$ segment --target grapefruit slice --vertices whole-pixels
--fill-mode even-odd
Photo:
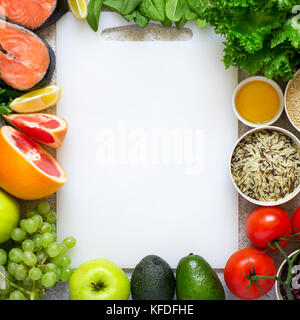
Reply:
[[[67,121],[55,115],[43,113],[37,113],[35,114],[12,114],[4,116],[7,121],[33,139],[43,144],[53,148],[59,148],[62,144],[64,140],[68,127]]]
[[[54,157],[33,140],[21,132],[9,126],[3,126],[0,130],[0,187],[15,197],[26,200],[33,200],[43,198],[57,191],[60,187],[64,185],[67,179],[66,175],[64,170]]]

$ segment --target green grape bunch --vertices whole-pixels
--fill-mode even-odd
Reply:
[[[76,245],[76,239],[73,237],[67,237],[61,243],[57,242],[56,227],[56,213],[50,207],[47,201],[43,200],[38,203],[36,208],[27,210],[24,218],[20,220],[19,226],[14,229],[11,234],[11,240],[0,249],[0,285],[3,281],[6,286],[0,286],[0,300],[39,300],[43,298],[47,290],[54,287],[58,281],[68,282],[74,270],[70,267],[71,259],[68,254],[68,250],[72,248]]]

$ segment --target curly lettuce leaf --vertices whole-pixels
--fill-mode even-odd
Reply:
[[[250,74],[253,75],[259,72],[265,63],[267,63],[270,59],[270,54],[268,50],[264,48],[251,54],[244,49],[243,47],[239,46],[238,41],[234,41],[226,42],[225,45],[226,46],[224,50],[225,54],[223,58],[223,62],[228,69],[231,66],[239,67]]]
[[[300,49],[300,16],[294,16],[287,20],[288,21],[284,24],[283,28],[275,32],[274,37],[272,40],[271,44],[272,48],[273,48],[285,42],[285,41],[289,41],[294,48],[299,49]]]
[[[285,80],[289,80],[293,78],[293,74],[297,67],[297,61],[300,62],[300,51],[299,53],[289,48],[278,47],[270,51],[271,52],[269,61],[265,64],[264,69],[265,76],[269,78],[276,78],[281,77],[285,79]]]
[[[276,14],[270,12],[269,8],[262,7],[261,3],[267,4],[265,1],[261,2],[251,0],[235,1],[237,0],[226,1],[216,0],[218,1],[206,0],[189,0],[190,7],[200,18],[205,20],[215,27],[217,33],[225,35],[226,38],[230,40],[235,39],[239,40],[239,45],[245,48],[248,52],[253,53],[263,48],[264,42],[271,32],[281,26],[286,14],[279,12]]]
[[[264,72],[267,77],[271,78],[282,77],[286,79],[290,79],[295,71],[300,67],[300,57],[299,53],[300,43],[300,26],[299,21],[292,14],[292,8],[295,12],[295,5],[299,4],[299,0],[268,0],[264,1],[258,0],[188,0],[191,10],[197,14],[200,19],[204,19],[214,27],[216,33],[223,35],[226,39],[225,43],[225,54],[223,60],[226,67],[233,66],[239,67],[251,74],[255,74],[259,72]]]

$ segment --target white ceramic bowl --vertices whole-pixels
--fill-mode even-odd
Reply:
[[[287,97],[287,93],[290,85],[292,83],[293,79],[289,81],[285,90],[284,97],[284,108],[288,118],[290,122],[295,128],[297,130],[300,132],[300,128],[296,127],[296,126],[292,120],[291,119],[287,111],[286,101]],[[298,77],[296,76],[300,75],[300,68],[294,75],[294,77]]]
[[[276,296],[278,300],[283,300],[282,293],[281,295],[280,288],[280,284],[277,280],[276,282],[275,287]],[[282,270],[285,264],[287,263],[285,259],[280,266],[277,272],[277,278],[279,278],[280,280],[281,276]],[[291,253],[288,257],[290,258],[300,250],[300,249],[297,250]]]
[[[278,120],[282,113],[284,108],[284,102],[283,93],[281,89],[278,84],[274,81],[266,78],[262,76],[254,76],[246,79],[239,83],[239,85],[235,88],[232,99],[232,104],[234,112],[238,119],[246,125],[250,127],[259,128],[271,125],[272,124],[276,121]],[[252,123],[248,121],[241,116],[237,110],[235,102],[236,101],[236,97],[240,89],[246,84],[253,81],[262,81],[266,82],[272,86],[277,92],[279,97],[280,102],[279,106],[278,111],[275,116],[271,120],[264,123],[259,124],[255,123]]]
[[[295,197],[300,191],[300,185],[291,193],[284,198],[277,201],[267,202],[259,201],[255,199],[251,198],[243,193],[241,191],[235,183],[231,172],[231,161],[235,150],[237,146],[240,142],[243,139],[248,135],[258,131],[265,130],[272,130],[282,132],[293,140],[300,149],[300,142],[298,138],[288,131],[282,128],[281,128],[274,126],[263,126],[265,127],[256,128],[249,131],[240,137],[234,147],[230,157],[229,167],[231,179],[233,184],[238,192],[242,196],[247,200],[252,203],[261,206],[275,206],[280,205],[289,201]]]

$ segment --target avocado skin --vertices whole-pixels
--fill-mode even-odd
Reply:
[[[176,292],[178,300],[225,300],[225,294],[224,289],[216,273],[207,262],[201,256],[197,255],[190,255],[181,259],[177,267],[176,276]]]
[[[141,260],[135,268],[131,278],[131,284],[132,300],[172,300],[174,297],[176,282],[174,274],[168,263],[159,257],[155,255],[148,255]]]

